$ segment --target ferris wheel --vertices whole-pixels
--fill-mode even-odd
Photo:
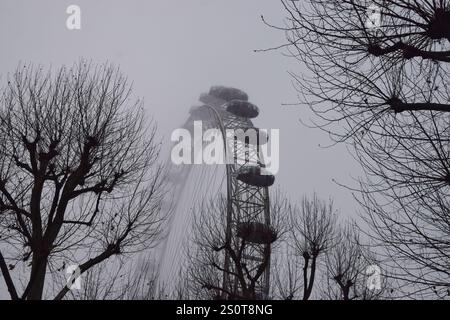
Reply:
[[[274,183],[275,177],[266,168],[261,147],[268,142],[269,136],[267,132],[254,127],[252,120],[259,115],[259,108],[248,101],[248,95],[239,89],[216,86],[199,97],[199,104],[191,108],[189,116],[183,128],[194,134],[194,123],[201,121],[203,131],[213,128],[217,129],[223,140],[224,152],[226,160],[219,169],[222,173],[217,184],[226,196],[226,208],[223,213],[226,222],[225,241],[223,245],[223,264],[220,268],[222,272],[220,299],[269,299],[271,245],[277,238],[277,233],[271,225],[270,212],[269,187]],[[167,206],[173,205],[173,216],[169,222],[168,234],[162,246],[162,255],[159,268],[162,274],[177,264],[173,261],[179,256],[180,243],[185,241],[182,235],[186,233],[186,227],[191,213],[187,209],[189,205],[180,203],[195,169],[193,165],[175,165],[171,162],[168,179],[170,186],[172,201]],[[214,185],[209,177],[206,185]],[[195,189],[203,182],[194,182]],[[196,201],[190,198],[184,201]],[[200,195],[205,193],[200,190]]]

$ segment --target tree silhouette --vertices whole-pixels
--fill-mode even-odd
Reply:
[[[292,240],[292,244],[296,250],[296,255],[303,257],[303,265],[302,269],[303,281],[303,300],[308,300],[311,296],[313,289],[320,256],[326,253],[331,247],[335,245],[335,229],[337,222],[337,216],[332,201],[327,202],[320,200],[315,193],[312,198],[303,197],[299,208],[293,208],[290,213],[290,223]]]
[[[130,102],[131,87],[119,70],[110,65],[95,65],[81,60],[71,68],[62,67],[53,73],[31,66],[21,66],[8,78],[8,82],[0,94],[0,267],[12,299],[39,299],[53,297],[60,300],[69,291],[68,286],[55,290],[45,284],[52,275],[60,274],[68,264],[78,264],[81,274],[115,255],[126,255],[149,247],[157,240],[164,217],[160,211],[160,201],[163,191],[161,168],[157,163],[159,147],[155,140],[155,125],[144,114],[141,101]]]
[[[434,1],[344,0],[324,0],[296,2],[281,0],[287,14],[286,25],[280,29],[286,32],[288,42],[284,46],[308,71],[301,75],[292,74],[303,103],[308,104],[315,115],[313,125],[327,131],[336,142],[347,141],[354,147],[355,154],[366,173],[366,178],[360,180],[358,199],[365,210],[365,218],[372,231],[374,245],[378,245],[395,271],[393,277],[419,286],[418,291],[423,292],[424,286],[442,297],[448,291],[449,259],[449,239],[450,149],[450,101],[448,64],[450,56],[450,2],[445,0]],[[406,286],[406,292],[414,293],[413,286]]]
[[[270,267],[270,258],[273,248],[267,246],[259,249],[263,251],[261,260],[254,260],[247,252],[253,244],[244,238],[234,236],[231,242],[226,242],[226,214],[227,202],[225,197],[221,195],[203,204],[194,214],[192,236],[190,244],[186,251],[188,259],[185,268],[188,275],[188,283],[190,295],[195,298],[208,299],[220,299],[224,292],[229,299],[261,299],[263,294],[260,282],[263,278],[265,269]],[[282,235],[285,226],[283,217],[285,213],[283,209],[286,204],[285,200],[276,196],[271,198],[271,228],[277,235],[277,241],[273,242],[273,246]],[[229,254],[231,258],[232,267],[227,270],[224,266],[225,252]],[[224,272],[231,276],[230,287],[224,287],[222,281]]]
[[[381,263],[377,261],[374,254],[369,250],[368,246],[361,241],[360,233],[355,225],[349,223],[337,228],[334,246],[326,253],[326,269],[327,277],[324,288],[323,293],[328,299],[355,300],[367,300],[384,299],[390,297],[391,284],[388,280],[387,273],[382,271],[380,267]],[[369,287],[368,282],[368,271],[371,271],[371,267],[376,267],[381,272],[374,275],[378,277],[377,284],[380,286]]]

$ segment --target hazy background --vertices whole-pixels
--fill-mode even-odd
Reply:
[[[358,208],[349,191],[335,184],[332,179],[351,184],[351,176],[357,177],[360,169],[343,145],[325,149],[318,146],[330,144],[329,136],[317,130],[307,128],[300,123],[299,119],[307,120],[311,114],[306,106],[295,106],[283,107],[281,103],[295,103],[297,98],[287,71],[302,72],[301,67],[293,60],[282,55],[280,51],[256,54],[254,50],[276,46],[284,42],[284,33],[267,27],[261,20],[261,14],[272,24],[281,24],[285,15],[279,0],[94,0],[75,1],[52,0],[29,1],[19,0],[0,0],[0,80],[3,86],[6,74],[13,71],[19,61],[37,63],[56,68],[63,64],[70,65],[81,57],[98,62],[108,61],[120,65],[122,70],[134,84],[134,95],[144,98],[146,108],[158,123],[160,136],[165,145],[169,147],[171,131],[186,120],[190,106],[196,103],[200,93],[207,91],[211,85],[235,86],[247,92],[251,101],[260,107],[261,115],[253,122],[260,128],[280,128],[280,167],[276,183],[292,197],[315,191],[323,197],[331,196],[344,215],[353,216]],[[80,5],[82,12],[82,29],[71,31],[66,28],[66,8],[72,4]]]

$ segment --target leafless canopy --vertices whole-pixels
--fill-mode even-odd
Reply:
[[[337,216],[331,200],[328,203],[320,199],[315,195],[310,199],[305,196],[301,201],[299,208],[294,207],[290,214],[290,222],[292,241],[294,247],[297,255],[303,257],[303,300],[308,300],[312,293],[316,276],[316,269],[318,268],[319,256],[325,254],[335,243],[335,230],[337,222]]]
[[[271,252],[270,245],[260,249],[264,251],[262,255],[264,258],[260,261],[255,261],[251,267],[246,264],[249,258],[247,252],[252,243],[243,238],[233,237],[231,242],[226,242],[226,214],[227,202],[225,196],[219,196],[201,206],[194,216],[191,248],[188,251],[188,264],[186,268],[188,274],[190,295],[194,298],[201,298],[218,299],[225,292],[230,299],[261,299],[261,290],[258,286],[259,282],[264,274],[265,269],[270,267],[270,258]],[[278,238],[282,236],[284,224],[282,223],[285,213],[282,209],[287,205],[280,199],[272,197],[271,214],[271,226],[276,233]],[[224,272],[228,273],[234,280],[230,288],[224,288],[222,281]],[[229,271],[224,268],[224,256],[226,252],[230,255],[233,266]]]
[[[301,76],[292,73],[304,102],[310,106],[315,115],[314,125],[327,131],[337,141],[349,141],[354,148],[356,157],[366,172],[366,179],[360,181],[358,198],[365,210],[365,218],[372,230],[373,241],[383,249],[397,271],[394,276],[407,282],[422,285],[419,290],[430,289],[440,297],[447,294],[449,285],[450,255],[449,237],[450,233],[449,205],[450,183],[450,94],[449,90],[450,34],[450,2],[446,0],[395,0],[335,0],[295,1],[281,0],[287,12],[286,26],[282,28],[286,33],[288,41],[285,47],[309,71]]]
[[[335,241],[335,245],[326,253],[326,279],[323,291],[324,296],[329,299],[356,300],[371,300],[391,297],[391,289],[386,270],[382,270],[383,265],[375,259],[375,255],[369,250],[368,246],[361,241],[358,229],[352,224],[349,223],[337,229]],[[369,276],[376,276],[378,282],[375,282],[373,287],[370,286]]]
[[[82,60],[71,68],[62,67],[53,73],[34,66],[21,66],[9,77],[6,85],[1,91],[0,116],[0,266],[12,299],[63,298],[69,288],[50,288],[51,276],[64,273],[67,265],[77,263],[82,273],[112,256],[135,252],[151,246],[158,237],[163,217],[159,209],[162,192],[161,169],[157,163],[159,147],[155,140],[155,126],[144,114],[141,101],[131,102],[131,86],[119,70],[110,65],[95,65]]]
[[[313,299],[350,300],[354,299],[363,300],[387,298],[391,294],[387,273],[381,261],[377,261],[376,256],[360,238],[360,233],[353,223],[346,223],[340,218],[331,200],[325,202],[315,194],[311,197],[304,196],[298,205],[290,202],[285,209],[290,218],[286,227],[288,231],[274,253],[272,294],[273,298],[289,300],[300,299],[304,300]],[[375,276],[380,286],[368,286],[369,275]]]

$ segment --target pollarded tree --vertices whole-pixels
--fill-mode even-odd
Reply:
[[[388,298],[392,295],[390,284],[386,275],[386,270],[382,270],[380,262],[376,260],[375,256],[361,240],[360,234],[356,226],[349,224],[342,227],[336,227],[336,232],[335,245],[326,252],[326,277],[324,284],[323,294],[327,299],[358,300],[371,300]]]
[[[256,259],[248,254],[254,249],[254,244],[245,237],[232,237],[231,241],[226,241],[227,222],[226,217],[227,201],[223,194],[201,205],[194,215],[191,240],[186,250],[187,254],[187,265],[183,266],[188,275],[189,295],[194,298],[207,299],[217,299],[226,296],[229,300],[242,299],[261,299],[263,294],[260,283],[263,279],[266,270],[271,267],[271,256],[274,248],[286,229],[287,200],[278,193],[273,193],[271,199],[270,212],[271,230],[277,237],[271,246],[265,246],[256,250],[261,250],[261,258]],[[232,279],[229,286],[224,287],[223,282],[224,273]],[[230,256],[231,268],[225,268],[225,253]]]
[[[447,293],[450,265],[448,240],[449,236],[450,146],[450,92],[448,87],[450,54],[450,2],[446,0],[434,1],[346,0],[284,1],[281,1],[288,15],[284,29],[288,40],[286,48],[308,70],[301,76],[293,74],[304,102],[309,105],[315,114],[315,125],[329,132],[336,141],[350,141],[360,162],[367,174],[367,179],[361,180],[359,200],[365,209],[366,220],[373,230],[372,235],[396,269],[395,276],[406,281],[430,288],[440,296]]]
[[[303,197],[299,207],[292,207],[290,214],[290,221],[292,245],[295,249],[297,256],[302,257],[303,262],[302,265],[303,293],[302,299],[307,300],[311,297],[319,266],[319,259],[327,253],[335,245],[335,227],[337,223],[337,216],[331,200],[327,202],[318,198],[315,193],[312,198]]]
[[[82,61],[70,68],[63,67],[53,73],[29,66],[20,67],[11,75],[1,93],[0,111],[0,264],[2,273],[12,299],[64,298],[69,287],[51,289],[51,275],[63,272],[68,264],[77,264],[82,273],[114,256],[136,252],[151,246],[158,238],[164,217],[159,207],[163,189],[161,167],[157,164],[159,147],[155,140],[155,125],[145,117],[141,102],[130,101],[131,87],[119,70],[109,65],[95,65]]]

